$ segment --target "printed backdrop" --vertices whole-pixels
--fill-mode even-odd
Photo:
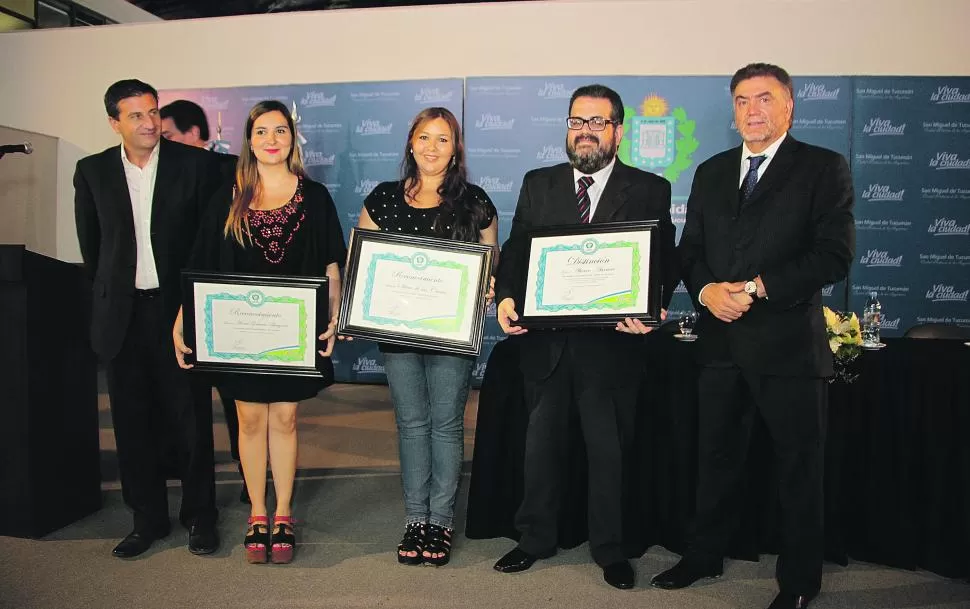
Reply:
[[[856,77],[853,104],[852,166],[856,190],[857,245],[850,300],[852,310],[861,311],[869,291],[879,294],[887,336],[897,335],[918,323],[939,322],[970,326],[967,298],[970,291],[970,107],[970,78]]]
[[[248,110],[260,99],[278,99],[290,106],[298,121],[299,138],[309,176],[327,185],[334,197],[345,233],[356,224],[364,197],[380,182],[398,178],[409,122],[420,109],[430,106],[446,106],[463,121],[470,178],[488,192],[499,211],[500,242],[507,239],[523,175],[530,169],[565,162],[565,119],[572,90],[595,81],[617,90],[625,103],[625,135],[618,154],[622,161],[666,177],[673,185],[672,216],[680,238],[691,182],[698,162],[738,143],[726,76],[694,77],[603,76],[486,78],[176,90],[159,92],[161,105],[180,98],[194,101],[205,109],[218,150],[237,153]],[[795,77],[795,115],[792,134],[800,140],[834,149],[850,159],[856,191],[857,254],[848,285],[827,286],[823,293],[829,306],[860,312],[868,292],[877,291],[883,306],[885,336],[897,336],[914,324],[935,321],[970,326],[967,298],[970,278],[970,78],[856,77]],[[338,344],[334,357],[337,379],[344,382],[384,382],[383,365],[376,345],[366,340]],[[494,305],[487,316],[483,349],[473,373],[480,383],[490,350],[503,336],[494,318]],[[681,284],[673,296],[669,318],[676,319],[693,308]]]

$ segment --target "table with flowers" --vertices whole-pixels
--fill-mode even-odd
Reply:
[[[857,358],[841,358],[839,378],[830,383],[825,471],[826,559],[844,565],[849,558],[905,568],[923,568],[949,577],[970,578],[970,348],[958,340],[883,339],[887,346],[877,351],[860,351]],[[626,490],[624,527],[630,556],[638,556],[655,543],[681,552],[693,511],[696,480],[697,420],[697,373],[692,344],[675,340],[672,332],[658,331],[644,341],[644,381]],[[480,396],[466,528],[468,538],[515,537],[513,517],[522,495],[522,458],[526,424],[516,338],[499,342],[490,357]],[[767,432],[756,428],[744,492],[746,507],[730,554],[747,559],[778,551],[778,512]],[[563,548],[581,544],[586,538],[586,471],[582,437],[574,424],[569,472],[560,520],[560,541]]]

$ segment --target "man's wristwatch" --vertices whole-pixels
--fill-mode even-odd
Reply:
[[[745,282],[743,287],[743,291],[754,299],[758,299],[758,291],[757,284],[754,280],[750,280]]]

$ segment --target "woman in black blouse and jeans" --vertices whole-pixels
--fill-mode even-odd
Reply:
[[[463,459],[464,435],[463,420],[474,358],[467,356],[382,344],[385,368],[394,407],[399,440],[407,528],[398,549],[399,563],[444,565],[449,562],[455,503]],[[460,126],[452,113],[444,108],[436,107],[423,110],[412,122],[402,165],[403,180],[379,184],[365,201],[359,222],[361,228],[445,238],[488,244],[496,248],[493,264],[497,263],[497,212],[484,190],[468,182]]]

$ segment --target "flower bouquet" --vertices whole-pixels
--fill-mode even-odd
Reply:
[[[830,348],[834,356],[834,376],[830,379],[830,383],[838,380],[848,384],[853,382],[859,375],[850,371],[849,365],[861,352],[862,341],[860,323],[855,313],[846,314],[833,310],[826,306],[823,310],[826,323],[827,336]]]

